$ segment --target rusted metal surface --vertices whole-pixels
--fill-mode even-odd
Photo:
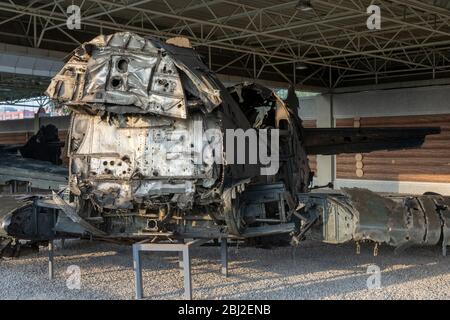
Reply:
[[[333,194],[314,194],[303,196],[314,204],[309,206],[308,211],[321,215],[321,224],[317,227],[323,231],[321,240],[331,243],[342,243],[352,240],[357,242],[366,241],[393,246],[400,250],[413,246],[429,246],[441,244],[445,255],[449,240],[448,226],[450,198],[437,195],[426,195],[418,196],[382,195],[363,189],[354,188],[344,189],[341,193]]]
[[[76,201],[72,206],[76,207],[81,218],[110,235],[121,237],[141,237],[156,232],[169,232],[183,237],[195,235],[206,236],[228,234],[241,237],[290,232],[293,228],[287,222],[285,209],[291,214],[295,207],[295,193],[306,192],[311,178],[305,151],[302,146],[300,119],[273,91],[255,84],[242,84],[226,89],[208,69],[192,49],[179,47],[151,39],[146,39],[130,33],[119,33],[109,36],[100,36],[76,49],[62,70],[53,80],[47,91],[48,96],[73,110],[69,131],[68,152],[70,160],[69,188]],[[278,173],[269,179],[271,183],[285,182],[278,190],[291,193],[290,199],[277,199],[273,201],[280,210],[271,207],[252,216],[255,220],[246,216],[248,211],[240,199],[249,186],[267,182],[267,178],[260,175],[260,164],[238,165],[211,162],[218,150],[225,159],[226,147],[224,132],[228,129],[243,129],[282,128],[286,133],[280,142],[283,159]],[[196,161],[199,154],[203,155],[203,162]],[[263,220],[266,214],[271,215],[269,220]]]
[[[45,190],[53,189],[54,190],[58,190],[62,187],[67,186],[68,178],[68,170],[64,167],[55,165],[49,162],[31,159],[27,159],[17,155],[5,152],[0,152],[0,184],[7,184],[12,182],[10,181],[22,181],[28,183],[30,187]]]
[[[99,36],[75,50],[72,56],[58,75],[54,77],[47,91],[49,97],[64,102],[75,110],[84,108],[123,114],[129,113],[148,114],[156,114],[186,119],[187,115],[187,101],[182,80],[190,83],[207,110],[211,111],[221,103],[220,89],[212,78],[207,75],[206,68],[195,55],[192,50],[171,46],[155,40],[148,39],[129,33],[118,33],[108,36]],[[183,56],[186,52],[188,57]]]
[[[118,33],[110,36],[100,36],[76,49],[61,71],[51,82],[47,94],[61,106],[69,107],[72,112],[66,152],[70,160],[68,192],[35,202],[36,214],[53,214],[52,225],[38,234],[30,231],[17,236],[43,238],[48,230],[61,237],[77,235],[99,239],[135,240],[139,239],[228,238],[246,239],[282,235],[296,244],[317,231],[321,240],[331,243],[368,240],[402,247],[411,244],[436,244],[443,233],[446,244],[450,239],[450,221],[446,197],[413,197],[400,200],[381,196],[364,190],[347,190],[342,194],[309,194],[313,174],[308,163],[307,150],[314,154],[331,154],[419,146],[426,135],[437,132],[438,128],[403,130],[394,129],[383,133],[379,130],[304,129],[291,93],[290,104],[283,101],[271,90],[254,83],[239,84],[227,89],[203,63],[194,50],[140,37],[130,33]],[[279,156],[276,160],[279,170],[266,175],[262,173],[266,165],[256,162],[234,163],[226,155],[254,157],[255,151],[243,136],[243,148],[228,147],[226,130],[251,130],[257,132],[259,151],[266,149]],[[17,217],[31,214],[22,210]],[[269,140],[277,136],[275,147]],[[169,42],[185,44],[179,40]]]
[[[8,229],[11,223],[11,216],[14,211],[19,207],[24,206],[24,201],[16,196],[10,195],[11,196],[2,195],[0,198],[2,205],[0,209],[0,219],[1,223],[0,228],[0,237],[8,237]]]

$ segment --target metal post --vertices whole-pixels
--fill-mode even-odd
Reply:
[[[133,262],[135,277],[135,298],[138,299],[142,299],[143,297],[143,293],[142,272],[141,261],[140,250],[139,245],[133,245]]]
[[[178,260],[179,266],[180,270],[181,268],[182,275],[183,273],[183,251],[178,251],[178,255],[179,261]],[[184,244],[184,240],[181,240],[180,243],[183,244]]]
[[[184,275],[185,299],[188,300],[192,300],[192,292],[191,271],[191,264],[189,251],[189,247],[187,245],[183,250],[182,252],[183,256],[183,271]]]
[[[222,238],[221,241],[221,270],[222,274],[226,277],[228,277],[228,255],[227,242],[227,238]]]
[[[38,113],[36,113],[34,117],[33,126],[33,130],[35,135],[39,130],[40,128],[40,118]]]
[[[178,252],[179,262],[179,266],[181,267],[184,280],[184,286],[185,290],[184,295],[185,299],[191,300],[192,298],[191,264],[190,255],[190,247],[200,246],[208,241],[207,239],[198,239],[185,243],[145,243],[149,240],[142,241],[133,245],[133,259],[135,276],[136,294],[136,299],[142,299],[143,295],[143,285],[142,274],[141,257],[140,255],[141,251],[147,251]]]
[[[12,180],[11,182],[10,180],[10,193],[13,194],[18,192],[17,182],[16,180]]]
[[[49,279],[52,280],[54,279],[54,270],[53,266],[54,254],[54,244],[53,240],[50,240],[48,244],[48,263]]]
[[[179,262],[178,260],[179,266],[179,267],[183,273],[182,268],[183,270],[183,253],[184,252],[180,251],[178,253]]]

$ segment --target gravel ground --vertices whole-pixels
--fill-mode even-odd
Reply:
[[[194,299],[450,299],[450,257],[441,257],[439,248],[414,248],[399,254],[394,253],[393,248],[381,247],[378,257],[373,256],[372,246],[362,244],[361,255],[355,255],[355,244],[334,246],[315,242],[306,242],[297,248],[288,247],[269,249],[235,247],[229,248],[229,278],[224,278],[220,273],[219,248],[213,247],[194,248],[192,252],[193,294]],[[66,248],[55,250],[55,280],[51,281],[47,279],[47,253],[45,247],[38,253],[11,260],[0,260],[0,299],[132,299],[134,295],[134,275],[132,269],[131,247],[112,244],[73,240],[66,243]],[[183,278],[177,266],[177,256],[173,253],[148,253],[143,256],[144,291],[147,299],[181,299],[183,292]],[[381,289],[367,289],[367,267],[374,264],[381,268]],[[71,264],[81,268],[81,289],[68,289],[66,282],[69,276],[66,271]]]

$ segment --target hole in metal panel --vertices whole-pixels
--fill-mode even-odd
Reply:
[[[122,84],[122,79],[117,77],[115,77],[111,79],[111,86],[114,88],[119,88]]]
[[[116,66],[118,71],[122,73],[126,73],[128,70],[128,61],[125,59],[121,59],[117,61],[117,65]]]

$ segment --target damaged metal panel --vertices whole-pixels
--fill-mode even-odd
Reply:
[[[280,226],[288,223],[295,205],[295,198],[289,193],[306,191],[310,180],[309,168],[300,139],[301,131],[299,118],[271,90],[254,84],[243,84],[227,90],[192,49],[182,48],[152,39],[145,39],[131,33],[119,33],[109,36],[100,36],[76,49],[60,75],[72,76],[67,83],[73,89],[70,98],[57,89],[63,79],[58,75],[49,87],[48,94],[73,110],[68,149],[70,160],[70,191],[78,200],[77,206],[81,217],[87,221],[94,219],[102,222],[101,228],[108,232],[119,232],[116,236],[144,234],[157,231],[190,234],[201,232],[227,232],[236,236],[244,235],[247,228],[254,237],[265,230],[269,233],[290,233],[291,225]],[[245,198],[247,184],[262,184],[268,179],[260,176],[260,164],[224,164],[226,150],[225,133],[228,129],[251,129],[255,113],[260,113],[257,128],[279,128],[283,130],[283,158],[280,172],[272,178],[274,183],[284,181],[289,185],[281,185],[282,194],[270,205],[278,207],[253,212],[255,206],[262,206],[266,201],[260,197],[250,210],[239,198]],[[77,72],[67,72],[78,60],[80,65]],[[243,93],[240,97],[234,96],[235,92]],[[297,153],[305,157],[292,157]],[[266,219],[267,212],[273,216]],[[250,150],[246,144],[245,153]]]
[[[53,228],[55,221],[55,212],[50,209],[45,209],[39,210],[34,204],[34,197],[26,197],[14,195],[0,197],[3,205],[5,205],[0,213],[0,236],[7,237],[13,236],[20,239],[31,240],[35,241],[52,239],[55,236]]]
[[[182,82],[190,81],[191,94],[198,94],[209,113],[222,102],[220,92],[223,88],[220,83],[208,75],[208,70],[192,52],[183,53],[183,49],[166,44],[150,39],[146,39],[130,33],[119,33],[109,36],[100,36],[78,48],[63,69],[52,81],[46,93],[52,98],[62,102],[75,109],[90,109],[94,111],[105,111],[120,114],[132,113],[137,114],[158,114],[173,117],[187,119],[187,102]]]
[[[360,189],[349,189],[344,192],[349,195],[354,209],[355,218],[357,222],[355,229],[355,240],[371,239],[378,242],[387,242],[390,240],[389,231],[389,217],[391,213],[395,208],[396,204],[392,201],[384,198],[377,194],[367,193],[366,190]]]
[[[435,205],[431,205],[433,200],[423,196],[395,197],[383,197],[367,190],[357,189],[345,189],[344,192],[349,195],[356,212],[359,217],[358,227],[355,233],[355,240],[361,240],[368,239],[377,242],[389,244],[399,248],[414,245],[435,245],[440,238],[442,225],[441,223],[437,223],[439,216]]]
[[[319,227],[323,230],[323,241],[333,243],[343,243],[351,240],[358,241],[371,241],[377,243],[384,243],[400,249],[418,245],[431,246],[441,243],[444,250],[449,244],[449,234],[448,223],[450,198],[437,195],[407,196],[395,196],[378,194],[364,189],[351,188],[343,189],[341,194],[312,194],[303,196],[303,201],[312,201],[314,205],[308,205],[306,213],[320,214],[322,222]]]
[[[104,236],[107,234],[104,232],[96,228],[89,223],[84,220],[83,218],[78,215],[76,208],[73,207],[66,203],[64,199],[63,199],[55,193],[53,193],[53,200],[63,213],[75,223],[79,225],[83,228],[91,233],[92,235],[97,236]]]
[[[55,190],[59,190],[61,186],[66,186],[68,181],[68,169],[48,162],[24,158],[15,154],[0,152],[0,183],[5,184],[11,181],[21,181],[28,182],[31,187],[39,189],[47,190],[51,189]]]
[[[417,197],[416,202],[419,205],[414,208],[415,211],[424,211],[424,216],[423,216],[425,227],[423,231],[423,240],[424,244],[429,245],[436,245],[439,241],[442,234],[442,220],[441,213],[437,210],[437,206],[434,199],[429,196]]]
[[[436,205],[436,209],[439,214],[439,217],[442,223],[442,245],[443,255],[447,255],[447,246],[450,246],[450,197],[435,196],[434,201]]]
[[[108,122],[102,120],[100,116],[93,116],[82,114],[74,114],[72,122],[72,148],[71,185],[76,189],[82,188],[79,182],[84,181],[84,188],[89,186],[95,188],[93,194],[98,204],[107,208],[118,208],[129,209],[133,207],[131,202],[136,200],[143,201],[149,197],[159,195],[168,195],[176,193],[193,195],[195,188],[194,182],[200,179],[207,185],[213,184],[218,177],[218,173],[214,166],[198,161],[200,154],[206,158],[212,158],[213,148],[208,148],[209,142],[204,139],[204,130],[209,129],[219,130],[218,123],[212,119],[197,117],[188,120],[164,118],[140,118],[136,116],[130,116]],[[218,150],[222,149],[221,142],[216,140],[215,145]],[[198,124],[206,123],[208,128],[198,128]],[[200,150],[195,150],[194,146],[200,146]]]
[[[8,229],[11,223],[11,218],[12,214],[11,213],[19,207],[24,206],[24,201],[16,196],[11,195],[7,196],[3,194],[0,198],[2,205],[0,209],[0,223],[1,221],[0,230],[0,237],[8,237]],[[29,203],[25,203],[25,205],[27,204]]]
[[[185,88],[192,94],[200,98],[207,112],[210,112],[221,104],[224,100],[223,93],[226,89],[222,83],[218,80],[214,74],[201,60],[199,56],[193,53],[192,49],[179,47],[165,43],[160,42],[154,45],[159,45],[169,53],[176,65],[187,77],[183,77],[183,81],[185,84]]]
[[[346,199],[342,199],[338,198],[330,197],[325,208],[326,212],[323,216],[323,228],[324,242],[329,243],[335,244],[342,243],[352,240],[356,221],[352,211],[347,210],[348,206],[349,205],[345,203]]]

